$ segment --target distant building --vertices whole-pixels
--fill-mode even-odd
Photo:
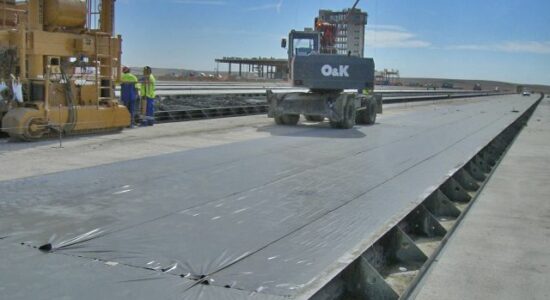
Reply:
[[[351,55],[355,56],[364,57],[365,27],[367,23],[367,13],[363,12],[359,9],[354,9],[350,14],[350,9],[346,9],[342,11],[322,10],[319,11],[319,20],[337,25],[336,45],[337,53],[340,54],[348,54],[348,51],[351,51]]]
[[[393,86],[401,84],[400,79],[400,75],[399,70],[389,69],[385,69],[381,71],[375,71],[375,84],[380,85],[393,85]]]

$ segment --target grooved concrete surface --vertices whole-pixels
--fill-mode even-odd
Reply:
[[[546,98],[541,103],[529,122],[510,149],[463,221],[432,267],[419,289],[416,299],[550,299],[550,99]]]

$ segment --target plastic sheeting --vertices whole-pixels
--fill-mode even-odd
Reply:
[[[23,94],[23,86],[21,82],[14,80],[12,83],[13,92],[14,96],[13,95],[14,100],[20,103],[21,103],[24,101]]]
[[[8,89],[7,85],[2,81],[0,81],[0,105],[4,105],[7,104],[9,99],[4,99],[4,97],[3,95],[5,91],[4,90]]]
[[[149,294],[133,290],[126,282],[146,282],[142,287],[154,292],[156,298],[213,299],[277,299],[281,297],[306,298],[321,287],[421,201],[430,192],[513,121],[536,100],[513,96],[489,98],[457,105],[418,108],[414,111],[386,117],[381,124],[344,131],[317,127],[306,127],[298,133],[285,136],[285,127],[268,127],[273,136],[267,138],[18,180],[0,182],[0,263],[22,279],[15,281],[5,274],[0,275],[0,292],[15,299],[24,288],[24,296],[39,295],[55,298],[85,281],[89,291],[107,285],[102,298],[125,298],[128,292],[135,299],[150,299]],[[55,286],[54,281],[68,279],[64,286]],[[41,272],[56,273],[54,277],[41,276]],[[29,289],[27,284],[30,280],[38,282]]]
[[[0,272],[0,299],[115,299],[181,299],[180,295],[193,286],[194,282],[166,274],[151,272],[145,269],[121,265],[114,262],[99,262],[66,255],[48,254],[41,253],[31,247],[2,243],[0,247],[2,272]]]

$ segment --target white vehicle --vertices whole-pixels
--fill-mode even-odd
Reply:
[[[522,95],[525,96],[529,96],[532,94],[528,91],[523,91]]]

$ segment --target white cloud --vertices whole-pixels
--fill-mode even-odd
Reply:
[[[384,25],[371,24],[367,25],[367,27],[368,30],[377,31],[406,31],[406,29],[404,27],[396,25]]]
[[[246,9],[246,11],[250,11],[269,10],[274,9],[278,12],[276,13],[280,13],[283,2],[283,0],[278,1],[280,2],[268,4],[257,6],[250,7]]]
[[[175,0],[172,2],[182,4],[203,5],[226,5],[227,3],[226,1],[216,0]]]
[[[484,45],[469,44],[465,44],[463,45],[455,45],[447,47],[446,48],[446,49],[455,50],[472,50],[476,51],[483,50],[490,50],[488,46]]]
[[[456,50],[463,50],[486,51],[504,52],[515,53],[522,53],[545,54],[550,54],[550,41],[509,41],[505,42],[491,44],[472,44],[456,45],[448,46],[447,49]]]
[[[391,25],[367,25],[365,41],[366,41],[366,46],[372,48],[423,48],[431,46],[431,43],[418,38],[415,34],[410,32],[401,26]]]

